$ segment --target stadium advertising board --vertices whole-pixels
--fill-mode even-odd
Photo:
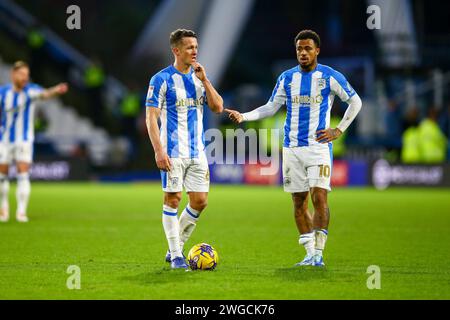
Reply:
[[[30,177],[32,180],[49,181],[81,180],[88,180],[89,177],[88,166],[85,160],[63,159],[37,159],[32,165],[30,171]],[[10,178],[15,178],[17,174],[16,170],[16,166],[11,166],[9,173]]]
[[[247,164],[243,165],[235,164],[213,164],[210,166],[211,176],[211,181],[214,183],[246,184],[273,185],[282,185],[282,171],[280,167],[274,174],[263,174],[262,168],[267,167],[267,165],[257,164]],[[333,187],[346,186],[364,186],[368,184],[368,172],[369,164],[364,161],[356,161],[334,160],[333,165],[331,183]]]
[[[212,182],[217,183],[224,183],[239,184],[243,183],[244,179],[244,165],[217,164],[211,164],[210,167],[210,177]]]
[[[334,186],[344,186],[348,185],[348,176],[349,166],[347,162],[340,160],[334,160],[333,163],[331,179],[331,185]]]
[[[385,189],[391,186],[430,186],[439,187],[450,186],[450,167],[448,164],[438,165],[403,165],[391,164],[382,158],[371,165],[370,183],[378,189]]]

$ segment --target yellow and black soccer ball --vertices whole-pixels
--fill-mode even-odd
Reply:
[[[192,270],[214,270],[218,263],[219,259],[217,251],[210,245],[205,243],[201,243],[193,246],[190,250],[187,257],[189,266]]]

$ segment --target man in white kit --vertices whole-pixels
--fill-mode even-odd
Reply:
[[[171,263],[172,269],[187,269],[187,265],[183,255],[183,246],[191,235],[203,211],[206,207],[209,189],[209,172],[208,163],[205,152],[205,143],[203,125],[203,114],[205,106],[215,113],[221,113],[223,109],[223,100],[208,79],[204,68],[197,60],[198,47],[197,36],[194,31],[183,29],[177,29],[170,34],[170,43],[174,59],[174,63],[154,75],[150,80],[146,104],[146,121],[148,132],[155,154],[156,163],[161,172],[162,186],[164,193],[164,200],[162,216],[163,226],[169,247],[165,260]],[[189,202],[178,219],[178,209],[181,198],[183,186],[188,194]],[[160,118],[160,127],[157,125]]]
[[[13,64],[11,75],[11,83],[0,87],[0,206],[0,222],[7,222],[9,219],[9,204],[8,200],[9,188],[9,184],[8,173],[10,164],[14,161],[17,168],[17,190],[16,194],[17,202],[16,219],[20,222],[28,222],[27,207],[31,189],[29,175],[29,171],[33,156],[34,124],[34,116],[35,102],[40,99],[47,99],[66,93],[68,89],[67,83],[61,83],[51,88],[45,89],[33,83],[29,83],[30,71],[28,64],[22,61],[18,61]]]
[[[300,235],[298,243],[306,248],[306,256],[296,266],[324,266],[323,257],[323,252],[327,238],[330,214],[327,199],[327,194],[331,189],[330,185],[332,165],[332,145],[331,141],[336,139],[344,132],[354,119],[360,110],[362,101],[342,74],[328,66],[318,64],[317,57],[320,51],[320,37],[312,30],[303,30],[296,36],[294,41],[299,65],[284,72],[280,75],[272,95],[267,104],[247,113],[242,114],[237,111],[225,109],[229,114],[230,119],[237,123],[261,119],[275,114],[281,106],[286,105],[287,113],[284,129],[283,170],[283,182],[285,191],[291,193],[294,206],[295,221]],[[335,95],[349,105],[342,120],[336,128],[330,128],[330,113]],[[310,192],[315,212],[312,216],[308,210],[308,196]]]

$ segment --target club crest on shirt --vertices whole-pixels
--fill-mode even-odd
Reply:
[[[318,89],[325,89],[326,85],[326,79],[324,78],[319,78],[317,81]]]

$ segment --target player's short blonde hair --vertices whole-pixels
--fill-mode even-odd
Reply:
[[[19,60],[15,62],[14,63],[12,69],[14,71],[15,71],[22,68],[28,68],[29,70],[29,65],[25,61]]]

